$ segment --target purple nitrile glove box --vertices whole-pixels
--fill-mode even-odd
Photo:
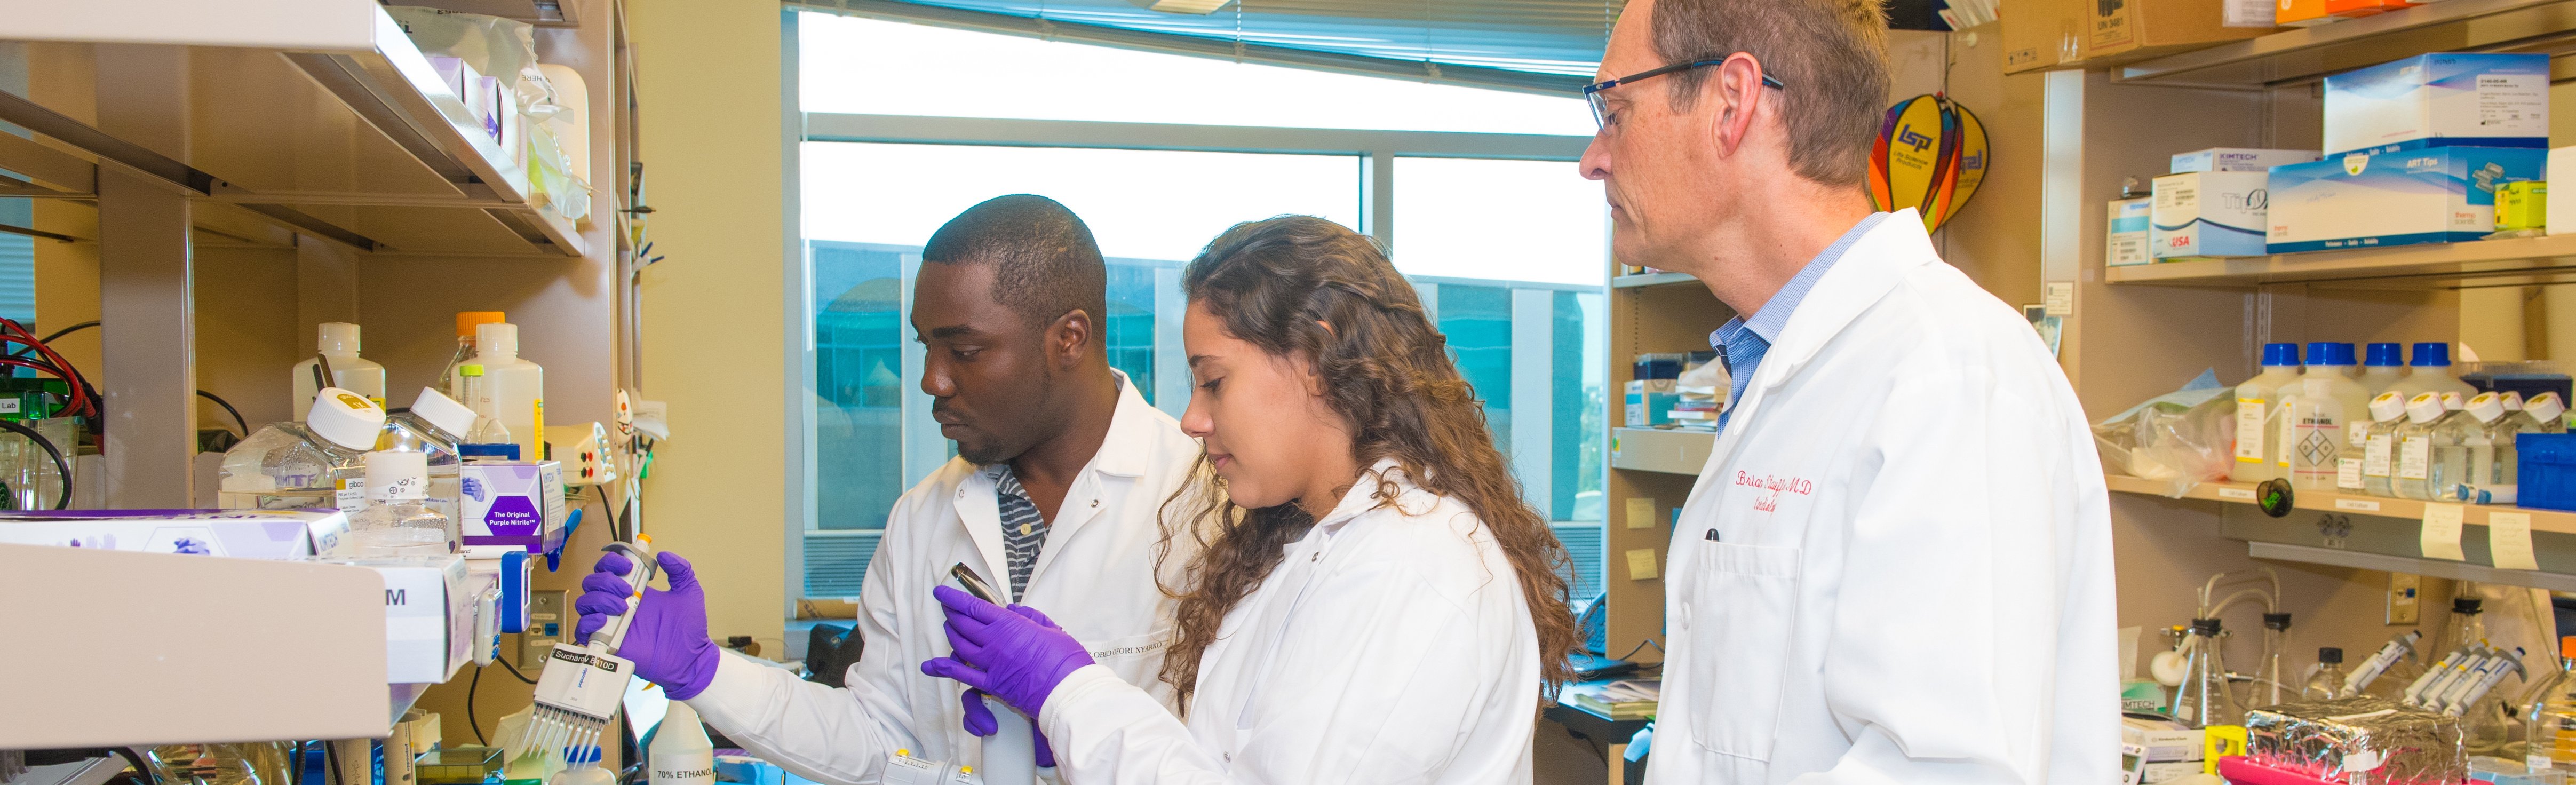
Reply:
[[[348,526],[346,514],[333,510],[56,510],[0,512],[0,543],[59,546],[177,554],[198,554],[244,558],[281,559],[331,554]]]
[[[460,466],[460,522],[464,546],[497,545],[522,547],[531,553],[544,553],[562,547],[566,512],[560,464],[554,461],[533,462],[469,462]]]

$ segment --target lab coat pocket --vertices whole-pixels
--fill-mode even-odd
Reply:
[[[1713,753],[1766,762],[1771,755],[1785,673],[1783,665],[1792,629],[1801,569],[1799,548],[1751,546],[1703,541],[1698,568],[1688,595],[1690,699],[1685,704],[1694,741]]]

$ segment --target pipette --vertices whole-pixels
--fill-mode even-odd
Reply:
[[[624,554],[633,565],[623,578],[633,591],[623,613],[608,618],[601,628],[591,634],[587,646],[557,641],[538,680],[529,727],[529,749],[549,752],[593,745],[618,708],[634,670],[633,662],[615,656],[648,584],[658,572],[649,536],[638,534],[635,543],[613,542],[602,550]]]

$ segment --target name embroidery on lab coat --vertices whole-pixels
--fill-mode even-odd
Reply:
[[[1766,512],[1776,511],[1779,494],[1786,492],[1801,495],[1811,495],[1813,488],[1811,481],[1796,477],[1755,476],[1743,471],[1738,471],[1734,483],[1739,486],[1752,487],[1763,492],[1755,497],[1753,509]]]

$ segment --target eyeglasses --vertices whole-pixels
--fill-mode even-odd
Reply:
[[[1622,77],[1585,86],[1582,91],[1592,110],[1598,128],[1606,129],[1612,125],[1617,115],[1608,108],[1603,92],[1610,88],[1682,71],[1725,63],[1727,57],[1676,63]],[[1785,90],[1785,84],[1765,72],[1761,77],[1761,84],[1767,87]]]

